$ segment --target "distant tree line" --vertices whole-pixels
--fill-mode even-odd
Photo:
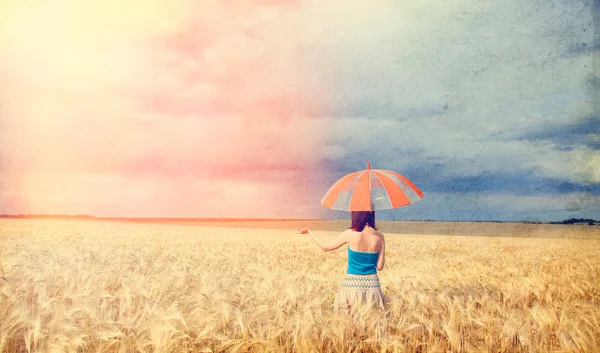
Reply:
[[[600,221],[594,220],[594,219],[574,218],[570,218],[572,219],[568,219],[561,222],[549,222],[552,224],[571,224],[584,223],[588,223],[589,225],[593,225],[597,223],[600,223]]]
[[[86,214],[82,215],[57,214],[2,214],[1,213],[0,218],[68,218],[75,219],[73,218],[80,219],[92,219],[96,218],[95,216],[87,215]]]

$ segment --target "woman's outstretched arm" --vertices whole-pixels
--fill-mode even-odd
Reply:
[[[329,243],[324,242],[320,239],[309,229],[305,228],[306,229],[298,229],[298,232],[302,234],[310,234],[313,239],[318,246],[325,252],[337,249],[348,242],[348,240],[346,232],[343,232],[337,237]]]

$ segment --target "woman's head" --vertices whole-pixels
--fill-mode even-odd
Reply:
[[[376,229],[375,224],[375,211],[352,211],[351,214],[352,223],[350,228],[361,233],[367,223],[371,228]]]

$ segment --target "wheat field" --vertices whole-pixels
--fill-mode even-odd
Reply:
[[[388,303],[386,314],[362,310],[360,317],[334,314],[331,306],[346,269],[346,248],[324,254],[307,236],[295,234],[293,229],[276,229],[46,220],[0,220],[0,352],[11,352],[600,352],[600,227],[554,226],[560,231],[552,237],[519,237],[519,226],[513,226],[507,237],[486,237],[486,223],[469,224],[476,236],[457,236],[388,232],[383,226],[379,229],[386,234],[387,263],[379,278]],[[337,235],[336,231],[316,232],[325,240]]]

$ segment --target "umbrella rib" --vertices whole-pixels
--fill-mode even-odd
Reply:
[[[391,199],[389,194],[387,188],[384,187],[382,188],[386,194],[388,199],[390,203],[390,208],[391,206],[393,210],[393,204],[392,199]],[[381,178],[377,173],[378,172],[374,171],[374,175],[383,183],[383,182]],[[374,209],[373,210],[374,212]]]
[[[350,196],[348,204],[348,208],[346,211],[350,212],[350,206],[352,203],[352,199],[356,190],[356,186],[361,177],[363,176],[366,171],[366,170],[361,173],[359,173],[355,180],[354,185],[352,188],[352,192]]]
[[[394,182],[400,189],[408,201],[408,204],[411,204],[421,199],[422,195],[418,189],[404,177],[395,172],[387,171],[382,170],[381,174],[393,181],[395,177],[399,182]],[[410,193],[414,193],[417,198],[413,201],[409,195]]]
[[[327,192],[321,200],[321,204],[325,203],[324,202],[331,193],[336,187],[338,184],[342,184],[345,180],[347,176],[348,177],[352,176],[352,174],[357,174],[360,172],[355,172],[339,179],[329,188]]]
[[[374,207],[372,198],[371,197],[371,189],[372,191],[371,184],[371,173],[370,164],[369,162],[369,167],[367,171],[369,173],[368,178],[368,187],[369,203],[370,211],[374,211]]]
[[[340,179],[334,183],[328,190],[321,200],[321,204],[325,203],[324,202],[337,185],[342,182],[342,179]]]
[[[385,170],[381,170],[382,174],[386,175],[387,176],[392,175],[405,183],[411,189],[421,198],[423,197],[423,194],[421,190],[411,181],[407,178],[400,174],[393,171]]]

